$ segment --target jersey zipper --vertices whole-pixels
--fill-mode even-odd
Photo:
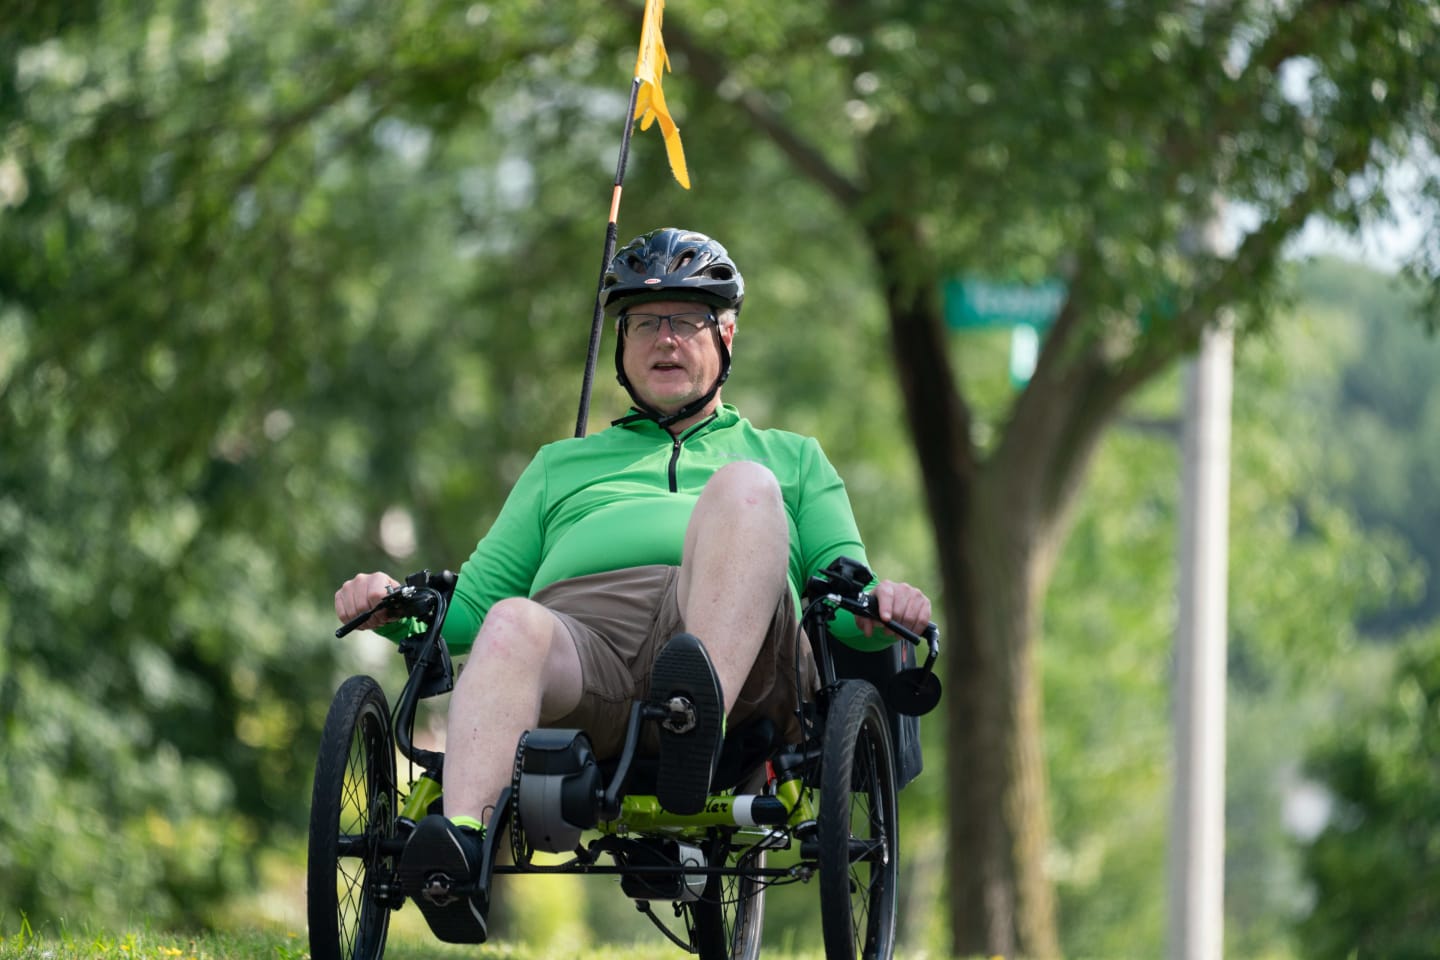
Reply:
[[[679,435],[672,438],[672,454],[668,466],[668,474],[669,492],[678,492],[678,460],[684,440],[698,432],[715,419],[718,414],[714,414]]]

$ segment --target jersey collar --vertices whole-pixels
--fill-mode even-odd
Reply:
[[[693,425],[680,435],[680,440],[712,430],[730,426],[740,421],[739,411],[735,406],[722,402],[713,415]],[[670,437],[669,432],[661,427],[647,414],[634,407],[627,415],[612,421],[612,426],[639,432],[652,432]]]

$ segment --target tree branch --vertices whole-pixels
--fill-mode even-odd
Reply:
[[[763,93],[752,88],[741,89],[734,101],[740,110],[787,156],[800,172],[821,186],[845,209],[853,211],[863,197],[863,188],[832,165],[815,145],[797,133],[791,124],[770,105]],[[727,80],[733,80],[733,71],[723,59],[701,45],[683,25],[667,19],[664,29],[667,47],[685,56],[696,78],[718,92]]]
[[[957,530],[963,528],[963,514],[969,500],[968,487],[977,467],[977,454],[972,438],[972,412],[959,389],[949,357],[949,345],[941,313],[935,270],[916,268],[924,259],[925,243],[916,222],[901,214],[894,213],[871,219],[864,224],[882,282],[892,338],[892,351],[914,445],[919,459],[933,521],[937,530]]]
[[[1176,358],[1197,350],[1201,334],[1226,307],[1240,299],[1245,289],[1260,281],[1279,261],[1282,247],[1335,191],[1333,172],[1338,171],[1347,178],[1362,171],[1369,160],[1371,141],[1367,139],[1353,143],[1332,165],[1313,164],[1305,188],[1293,195],[1285,207],[1245,237],[1232,257],[1212,259],[1213,277],[1162,333],[1142,338],[1139,348],[1117,364],[1106,360],[1100,340],[1083,345],[1048,342],[1033,380],[1016,406],[1016,420],[1026,419],[1024,428],[1005,432],[1049,452],[1032,470],[1045,479],[1037,488],[1043,508],[1053,516],[1067,509],[1084,461],[1092,453],[1106,424],[1130,394],[1169,367]],[[1067,316],[1080,312],[1067,302],[1053,332],[1071,339]],[[1026,451],[1006,451],[1007,455],[1026,456]]]
[[[1212,98],[1203,129],[1198,131],[1178,123],[1172,124],[1161,149],[1173,166],[1166,185],[1172,188],[1194,157],[1213,154],[1215,145],[1234,132],[1241,117],[1256,107],[1255,92],[1265,87],[1258,78],[1262,71],[1273,73],[1288,60],[1304,51],[1304,42],[1323,26],[1325,20],[1350,0],[1306,0],[1295,7],[1287,18],[1277,22],[1262,44],[1253,51],[1239,77],[1213,87],[1220,94]],[[1232,3],[1212,9],[1203,28],[1207,40],[1200,51],[1224,51],[1230,42],[1239,14],[1237,5]],[[1245,95],[1225,99],[1223,92],[1246,91]],[[1215,62],[1211,67],[1222,70],[1222,62]]]

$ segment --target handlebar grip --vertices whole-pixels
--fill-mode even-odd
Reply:
[[[882,618],[879,613],[878,606],[873,593],[864,592],[854,599],[841,597],[839,605],[857,615],[863,616],[876,621],[888,629],[917,646],[923,643],[932,648],[936,646],[938,638],[938,626],[933,622],[928,622],[923,631],[918,634],[895,621]]]
[[[358,628],[376,612],[374,609],[363,613],[352,619],[336,629],[335,634],[336,639],[341,638]]]

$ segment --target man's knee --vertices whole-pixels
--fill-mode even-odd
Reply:
[[[751,461],[736,461],[718,469],[706,483],[703,495],[735,505],[751,505],[777,509],[783,507],[783,499],[778,481],[772,471],[762,464]]]
[[[543,664],[553,633],[553,617],[546,608],[527,598],[512,597],[498,600],[487,613],[475,643],[475,651],[490,656],[500,656],[510,659],[521,658]]]
[[[461,681],[470,678],[461,694],[472,696],[492,689],[497,684],[538,691],[542,716],[557,716],[569,712],[577,704],[582,691],[581,668],[577,650],[564,626],[547,607],[522,596],[498,600],[487,613],[472,651],[472,663],[477,667],[461,671]]]

